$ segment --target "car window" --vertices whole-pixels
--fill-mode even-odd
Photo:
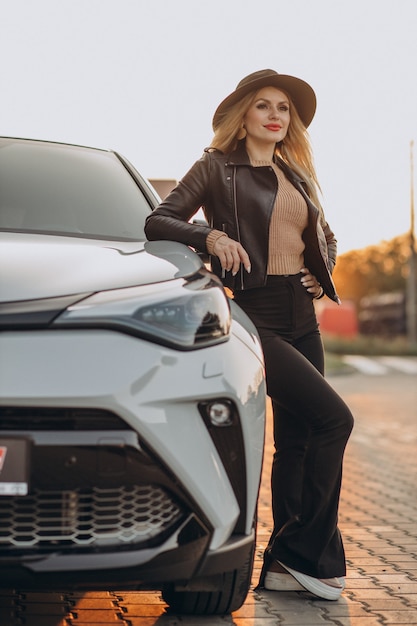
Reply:
[[[145,240],[144,229],[145,218],[151,210],[149,203],[138,185],[116,156],[110,152],[73,146],[7,139],[0,139],[0,229],[24,232],[37,232],[109,239]]]

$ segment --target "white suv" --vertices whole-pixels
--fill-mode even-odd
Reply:
[[[154,191],[123,157],[110,151],[39,141],[0,137],[0,586],[18,589],[159,589],[172,608],[181,613],[220,614],[236,610],[244,601],[250,585],[255,543],[256,507],[264,444],[265,388],[263,360],[256,330],[195,252],[174,242],[147,242],[143,230],[145,218],[158,201]]]

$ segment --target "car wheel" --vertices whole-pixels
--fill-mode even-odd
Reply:
[[[228,614],[239,609],[245,601],[250,587],[253,568],[255,544],[254,542],[250,555],[242,567],[213,577],[212,582],[206,586],[211,590],[203,591],[188,590],[183,588],[179,590],[175,585],[167,585],[162,591],[162,597],[169,606],[172,612],[183,614],[206,615],[221,615]],[[204,589],[204,581],[199,585],[198,578],[190,583],[192,587],[200,586]]]

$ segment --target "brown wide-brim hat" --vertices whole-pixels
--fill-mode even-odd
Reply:
[[[270,69],[265,69],[253,73],[242,79],[238,84],[235,91],[223,100],[217,108],[213,117],[212,126],[215,131],[219,124],[222,116],[226,113],[228,108],[239,101],[244,96],[253,91],[257,91],[264,87],[271,86],[283,90],[291,99],[306,129],[313,119],[316,109],[316,96],[314,91],[310,85],[301,79],[292,76],[280,74]]]

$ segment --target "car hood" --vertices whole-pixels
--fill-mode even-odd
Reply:
[[[201,259],[189,248],[178,243],[166,241],[144,242],[122,242],[87,240],[69,237],[7,233],[2,233],[0,248],[0,297],[2,302],[13,302],[88,293],[167,281],[192,275],[203,266]]]

